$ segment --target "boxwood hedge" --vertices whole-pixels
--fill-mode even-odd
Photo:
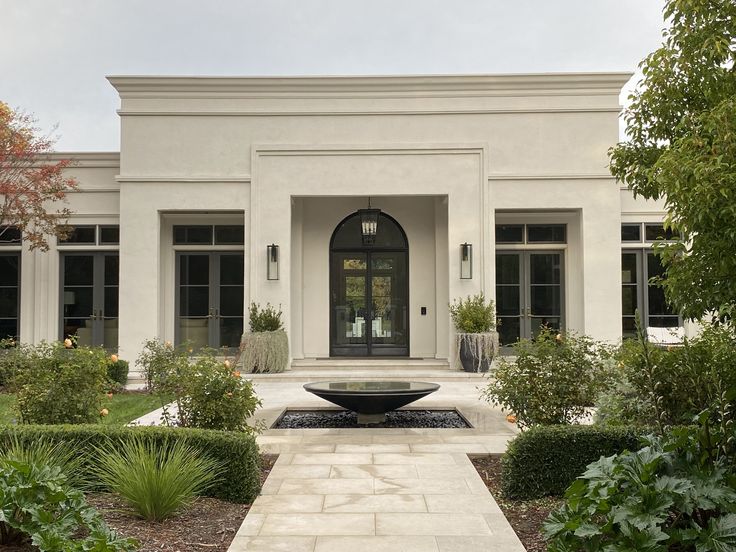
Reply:
[[[626,450],[638,450],[641,437],[647,432],[641,428],[584,426],[580,425],[555,425],[553,426],[536,426],[522,433],[511,442],[502,460],[502,487],[506,496],[519,499],[537,498],[545,496],[561,496],[572,482],[585,471],[587,465],[603,456],[610,456]]]
[[[91,453],[94,447],[110,440],[125,440],[137,435],[145,441],[160,443],[172,440],[184,441],[190,446],[200,451],[224,465],[224,472],[221,480],[207,490],[206,495],[212,497],[235,502],[251,502],[260,491],[260,463],[258,447],[253,436],[245,433],[185,428],[153,427],[111,427],[100,425],[21,425],[17,426],[0,426],[0,449],[4,448],[14,437],[21,442],[33,442],[41,439],[70,445],[86,458],[86,462],[92,462]]]

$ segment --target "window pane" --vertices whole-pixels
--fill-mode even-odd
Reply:
[[[641,242],[641,224],[623,224],[621,227],[621,240],[625,242]]]
[[[520,286],[497,286],[496,291],[496,301],[497,313],[500,315],[520,315]]]
[[[220,283],[226,285],[238,285],[242,286],[244,282],[244,256],[240,254],[235,255],[224,255],[220,256]]]
[[[637,268],[637,253],[622,253],[622,283],[635,283],[638,281]]]
[[[174,226],[174,245],[197,245],[204,244],[211,245],[213,242],[212,230],[213,232],[212,225],[192,225],[188,226]]]
[[[244,225],[219,225],[215,227],[215,245],[240,245],[244,244]]]
[[[530,284],[559,284],[561,281],[561,271],[560,263],[561,259],[559,254],[530,254],[530,266],[531,270],[530,279]]]
[[[189,286],[184,286],[180,288],[180,316],[184,317],[199,316],[208,316],[209,312],[209,286],[199,286],[195,287]]]
[[[624,315],[634,315],[635,312],[638,306],[637,295],[637,285],[624,285],[622,289],[622,310]]]
[[[648,278],[659,277],[665,274],[664,268],[662,265],[660,257],[655,253],[647,253],[647,264]]]
[[[5,255],[0,255],[0,286],[17,286],[19,282],[19,264],[20,256],[16,254],[9,254]]]
[[[106,318],[118,318],[118,286],[112,286],[110,287],[105,287],[104,292],[104,308],[103,313]]]
[[[532,286],[530,291],[531,297],[531,311],[533,316],[545,316],[543,315],[559,316],[561,312],[560,291],[560,286]]]
[[[119,255],[104,255],[104,284],[108,286],[111,285],[117,285],[119,281]]]
[[[623,337],[627,338],[636,337],[636,322],[635,317],[625,316],[622,320],[622,331]]]
[[[538,318],[531,318],[531,326],[532,338],[536,338],[539,334],[543,328],[548,329],[554,331],[559,331],[561,327],[560,318],[556,317],[542,317]]]
[[[78,318],[86,318],[91,316],[93,308],[93,287],[70,287],[66,286],[63,292],[63,309],[65,317]]]
[[[667,240],[673,239],[674,235],[671,229],[665,230],[663,224],[645,224],[645,237],[647,241],[654,241],[662,239]]]
[[[649,327],[666,327],[664,328],[673,327],[679,327],[679,317],[675,316],[660,316],[656,317],[650,316],[648,324]]]
[[[243,316],[244,308],[243,286],[224,286],[220,288],[220,314],[223,316]]]
[[[6,245],[21,244],[21,234],[20,230],[16,227],[10,226],[0,227],[0,245]]]
[[[89,286],[93,285],[94,267],[94,257],[91,255],[70,255],[64,257],[64,286],[76,286],[85,285]]]
[[[523,233],[524,225],[496,225],[496,243],[523,243]]]
[[[502,345],[511,345],[520,339],[520,318],[516,317],[499,317],[500,323],[498,328],[500,343]]]
[[[181,255],[180,260],[180,285],[209,285],[209,255]]]
[[[520,256],[516,254],[496,254],[496,279],[498,284],[518,284],[520,281]]]
[[[18,318],[18,287],[0,287],[0,318]],[[4,336],[0,335],[1,340]]]
[[[18,328],[17,319],[13,318],[4,319],[0,317],[0,339],[10,338],[9,337],[17,339],[18,335]]]
[[[530,243],[534,242],[559,243],[566,243],[566,225],[562,224],[558,224],[556,225],[527,225],[527,241]]]
[[[238,347],[240,344],[243,332],[243,317],[234,317],[232,318],[222,318],[219,320],[220,330],[220,347]]]
[[[92,225],[90,226],[74,226],[71,232],[66,239],[59,240],[60,244],[96,244],[96,227]]]
[[[100,244],[119,244],[119,240],[120,234],[119,226],[115,225],[116,226],[100,226]]]

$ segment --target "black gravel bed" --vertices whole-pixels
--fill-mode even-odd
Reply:
[[[456,410],[413,410],[399,410],[386,413],[386,423],[364,425],[357,423],[357,413],[346,410],[287,410],[284,414],[271,428],[275,429],[308,429],[331,428],[411,428],[432,429],[465,428],[471,427]]]

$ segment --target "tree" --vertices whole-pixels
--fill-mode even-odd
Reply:
[[[672,243],[660,243],[655,246],[662,259],[667,276],[660,281],[670,302],[688,318],[715,316],[722,320],[732,318],[736,311],[736,4],[733,0],[667,0],[663,13],[670,27],[664,31],[664,44],[640,63],[642,79],[630,97],[630,106],[623,112],[629,141],[620,143],[610,150],[611,172],[637,195],[650,199],[664,198],[668,214],[665,224],[681,237]]]
[[[77,188],[76,180],[64,174],[64,170],[72,163],[69,159],[53,161],[49,157],[54,141],[48,137],[40,136],[31,116],[12,109],[0,100],[0,241],[10,228],[15,227],[22,231],[24,241],[32,249],[48,250],[47,238],[51,235],[63,236],[66,231],[64,226],[71,212],[66,207],[54,210],[52,205],[64,201],[68,192]]]

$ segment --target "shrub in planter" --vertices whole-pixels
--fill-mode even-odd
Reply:
[[[284,330],[281,320],[282,312],[267,304],[265,308],[260,308],[256,303],[252,303],[250,309],[250,332],[246,332],[243,336],[240,347],[236,364],[242,367],[244,371],[252,373],[258,372],[267,373],[283,372],[288,367],[289,353],[288,336]]]
[[[591,406],[608,378],[612,362],[609,349],[587,337],[570,333],[563,335],[544,327],[535,340],[522,340],[513,346],[515,357],[512,361],[502,357],[494,373],[494,377],[482,394],[490,402],[515,415],[521,429],[538,424],[570,424],[584,414],[586,407]]]
[[[549,552],[636,550],[667,551],[727,551],[736,549],[736,493],[728,476],[727,463],[719,460],[712,461],[703,455],[695,429],[683,429],[692,437],[683,439],[682,435],[650,439],[647,446],[636,452],[626,452],[601,459],[589,465],[586,471],[566,492],[567,502],[562,508],[551,514],[544,526],[545,535],[550,539]]]
[[[569,425],[560,426],[536,426],[522,433],[510,442],[506,453],[502,459],[502,485],[505,496],[523,499],[562,495],[571,483],[584,472],[587,465],[603,456],[608,456],[627,450],[637,450],[645,429],[626,427],[606,428],[595,426]]]
[[[120,552],[136,550],[135,541],[119,537],[107,527],[99,514],[86,503],[83,493],[71,487],[61,469],[57,466],[27,461],[0,459],[0,545],[19,545],[31,543],[42,552],[68,552],[90,550],[101,552]]]
[[[460,362],[466,372],[487,372],[491,362],[498,349],[498,335],[495,331],[496,325],[494,301],[486,301],[483,293],[457,300],[449,306],[450,313],[456,329],[456,348]]]
[[[17,370],[13,380],[13,387],[17,395],[16,407],[20,423],[38,424],[87,423],[99,419],[101,406],[101,398],[106,389],[107,381],[107,355],[103,348],[66,348],[62,342],[48,343],[44,342],[37,346],[23,346],[18,349]]]
[[[83,466],[79,469],[95,488],[105,488],[94,475],[94,451],[98,448],[135,439],[159,448],[169,443],[181,442],[224,467],[220,478],[202,493],[206,496],[236,502],[250,502],[257,496],[260,489],[260,458],[255,436],[242,432],[203,430],[187,428],[155,427],[119,427],[96,424],[92,425],[20,426],[0,426],[0,451],[15,442],[26,446],[37,441],[43,441],[53,444],[64,443],[72,450],[76,451],[83,460]]]

